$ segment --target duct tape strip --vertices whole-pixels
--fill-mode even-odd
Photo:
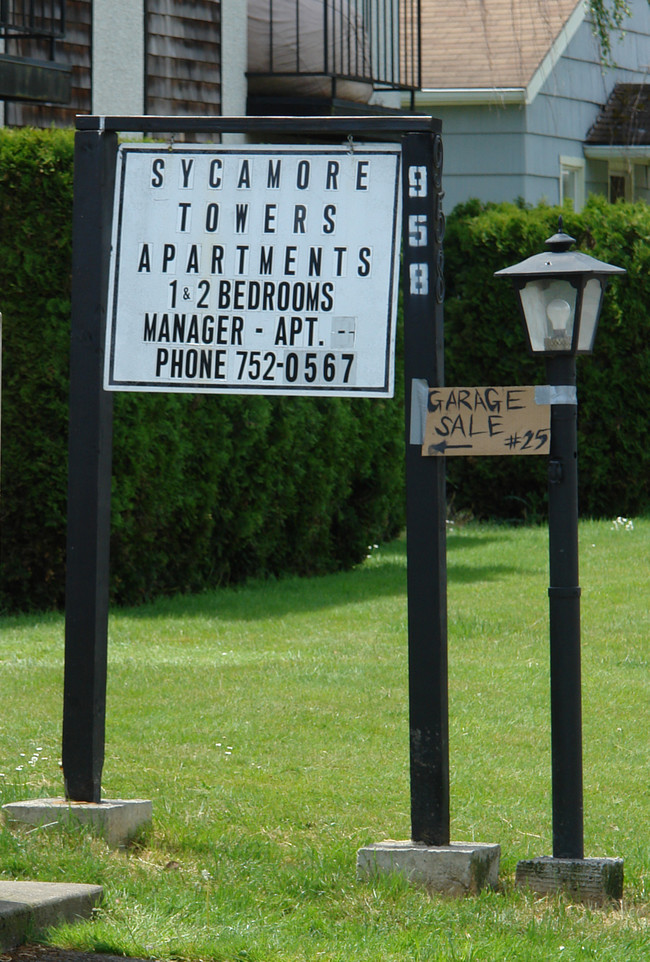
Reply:
[[[569,404],[577,404],[577,390],[575,385],[539,385],[535,387],[535,404],[540,405]]]
[[[549,598],[555,598],[559,599],[564,598],[577,598],[581,596],[581,586],[567,586],[563,587],[557,586],[550,586],[548,589]]]
[[[429,385],[427,379],[412,379],[411,386],[410,436],[410,444],[415,445],[422,445],[424,441],[427,412]]]

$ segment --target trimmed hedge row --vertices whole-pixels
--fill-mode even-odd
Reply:
[[[483,205],[476,201],[457,208],[449,219],[446,240],[447,299],[445,309],[446,383],[450,385],[509,384],[540,384],[545,382],[544,361],[529,357],[511,283],[505,279],[492,277],[495,271],[544,250],[544,241],[557,231],[558,213],[564,214],[564,229],[576,239],[577,247],[597,258],[625,268],[627,275],[612,282],[606,294],[593,355],[577,358],[580,514],[595,517],[644,514],[650,510],[650,313],[650,206],[644,203],[612,205],[594,196],[580,213],[541,206],[530,211],[511,205]],[[479,517],[534,520],[546,517],[546,458],[506,457],[500,458],[448,459],[448,490],[451,506]]]
[[[114,603],[135,603],[159,594],[195,590],[257,576],[318,573],[348,567],[362,560],[370,543],[393,536],[403,524],[403,427],[400,363],[394,401],[187,395],[115,395],[111,591]],[[67,412],[73,138],[71,132],[0,129],[0,308],[4,316],[0,589],[0,608],[10,611],[59,607],[63,601],[67,467]],[[593,516],[636,515],[650,511],[650,450],[648,424],[650,401],[650,263],[650,207],[591,200],[580,215],[564,209],[565,228],[586,252],[626,268],[629,274],[609,287],[593,356],[578,360],[581,512]],[[528,356],[511,286],[493,272],[544,249],[544,240],[557,230],[558,209],[470,203],[449,216],[446,240],[446,383],[460,385],[544,383],[544,363]],[[483,517],[533,521],[545,517],[546,467],[545,458],[448,458],[448,488],[451,510]]]
[[[404,523],[402,386],[398,383],[394,400],[281,398],[227,396],[118,394],[115,398],[111,559],[111,593],[114,603],[136,603],[158,594],[201,589],[254,576],[319,573],[352,566],[365,556],[368,544],[393,536]],[[63,605],[67,463],[67,414],[73,138],[71,132],[0,129],[0,308],[4,317],[0,606],[6,610],[44,609]]]

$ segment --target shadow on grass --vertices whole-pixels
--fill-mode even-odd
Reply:
[[[314,577],[292,577],[252,581],[242,585],[216,589],[198,594],[162,598],[136,608],[121,609],[122,614],[135,619],[215,617],[222,621],[236,620],[249,621],[320,610],[348,604],[367,603],[381,598],[403,596],[406,603],[406,543],[403,537],[373,551],[369,561],[349,571]],[[479,582],[491,582],[522,573],[522,568],[504,564],[476,565],[455,563],[454,555],[475,547],[483,547],[497,539],[491,536],[465,535],[449,540],[447,558],[447,577],[449,583],[469,584]]]
[[[342,605],[369,602],[385,597],[406,596],[406,540],[403,536],[372,551],[370,559],[352,570],[313,577],[290,576],[277,579],[253,580],[245,584],[212,589],[201,593],[162,597],[136,607],[112,608],[112,613],[136,619],[216,617],[220,620],[235,620],[250,621],[296,613],[322,610]],[[501,564],[486,564],[457,563],[456,557],[499,540],[493,533],[451,532],[447,544],[447,576],[449,584],[464,584],[494,582],[512,575],[522,575],[524,567]],[[42,626],[62,619],[62,612],[46,612],[1,616],[0,623],[6,629]]]

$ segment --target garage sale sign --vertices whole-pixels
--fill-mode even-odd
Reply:
[[[391,145],[339,147],[168,145],[121,144],[118,155],[107,310],[107,337],[104,385],[107,390],[221,393],[316,394],[327,396],[392,396],[401,226],[400,147]]]

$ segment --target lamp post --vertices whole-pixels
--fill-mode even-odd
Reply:
[[[549,514],[549,582],[553,838],[554,859],[584,859],[580,663],[580,592],[578,570],[578,505],[576,355],[592,353],[604,292],[611,275],[624,274],[624,270],[570,249],[575,239],[564,233],[561,217],[557,233],[546,241],[548,251],[495,273],[513,280],[531,353],[545,357],[551,407],[551,436],[548,475]]]

